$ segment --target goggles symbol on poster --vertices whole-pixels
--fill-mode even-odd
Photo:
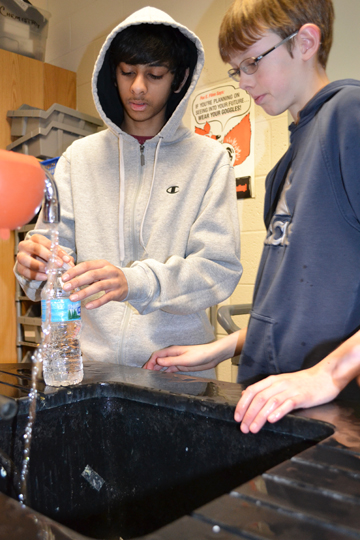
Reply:
[[[253,182],[254,174],[253,135],[253,118],[254,112],[252,100],[246,92],[227,82],[223,84],[219,83],[215,86],[204,89],[194,97],[192,105],[192,127],[197,134],[209,137],[220,142],[226,148],[231,164],[235,167],[237,198],[248,198],[254,196]]]

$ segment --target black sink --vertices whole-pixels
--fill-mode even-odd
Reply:
[[[204,379],[160,374],[122,368],[121,377],[116,376],[116,366],[110,366],[111,375],[95,382],[85,378],[83,385],[66,389],[45,389],[41,387],[31,449],[27,505],[41,514],[89,538],[114,539],[134,538],[149,534],[223,495],[329,436],[333,430],[328,424],[291,416],[272,426],[268,426],[257,435],[243,435],[233,420],[234,406],[221,396],[221,386]],[[23,435],[27,420],[28,400],[22,397],[19,401],[19,412],[13,420],[0,421],[0,465],[7,472],[0,475],[0,491],[16,500],[18,496],[18,476],[23,456]],[[145,383],[151,379],[152,387]]]

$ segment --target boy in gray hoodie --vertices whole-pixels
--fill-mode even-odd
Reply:
[[[61,205],[59,266],[68,261],[76,263],[64,275],[65,288],[71,290],[81,287],[81,292],[72,292],[71,299],[84,301],[81,345],[85,358],[141,367],[155,350],[173,343],[207,343],[215,338],[205,310],[228,297],[234,290],[241,275],[239,256],[239,229],[236,204],[234,175],[226,152],[218,142],[193,133],[182,125],[181,120],[205,62],[201,41],[191,32],[157,9],[145,7],[117,26],[106,39],[95,65],[92,88],[96,108],[108,129],[74,142],[59,160],[55,174]],[[16,275],[29,298],[38,300],[46,279],[45,266],[50,257],[48,233],[40,215],[36,228],[18,248]],[[208,370],[202,376],[213,376],[213,370]]]

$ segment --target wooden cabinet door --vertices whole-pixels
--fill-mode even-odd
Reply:
[[[12,141],[10,132],[11,128],[10,120],[7,119],[7,111],[16,109],[25,104],[46,110],[55,102],[76,109],[76,73],[23,56],[0,49],[0,148],[5,149]],[[13,272],[14,258],[14,233],[8,241],[0,240],[0,362],[17,362],[16,347],[15,281]]]

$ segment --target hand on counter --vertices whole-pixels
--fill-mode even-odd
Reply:
[[[89,309],[97,308],[111,301],[122,301],[127,297],[128,291],[128,285],[124,273],[118,268],[105,260],[94,260],[80,263],[72,268],[66,271],[62,278],[64,285],[64,290],[71,291],[78,288],[83,288],[71,294],[70,300],[74,301],[83,300],[94,295],[99,295],[96,299],[92,299],[85,307]]]
[[[143,369],[172,372],[183,371],[201,371],[214,368],[221,362],[239,353],[243,345],[247,329],[243,329],[217,341],[212,342],[205,344],[189,346],[171,346],[160,350],[153,353],[149,361],[144,364]]]
[[[355,377],[359,377],[360,369],[360,346],[358,345],[342,356],[337,356],[333,353],[316,365],[308,369],[294,373],[288,373],[270,376],[265,379],[246,388],[236,408],[234,417],[237,422],[241,422],[240,428],[243,433],[257,433],[267,421],[273,423],[279,420],[294,409],[307,408],[323,404],[335,399],[341,390]]]
[[[51,241],[45,236],[38,234],[34,234],[31,238],[20,242],[18,246],[17,263],[16,272],[28,280],[47,281],[46,266],[51,256]],[[60,246],[57,252],[56,263],[60,268],[65,262],[72,265],[73,265],[73,258],[68,255]]]
[[[172,372],[191,371],[200,371],[213,368],[220,362],[215,357],[213,353],[213,343],[190,346],[171,346],[160,350],[153,353],[149,361],[144,364],[143,369]]]

